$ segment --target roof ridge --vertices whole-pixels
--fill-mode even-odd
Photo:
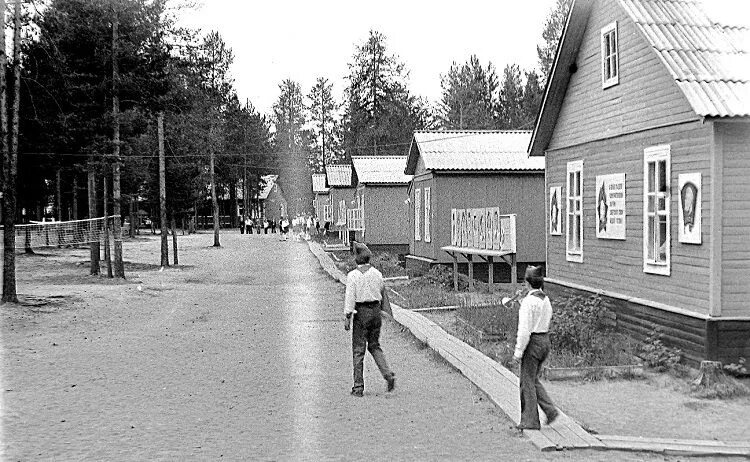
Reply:
[[[502,129],[458,129],[454,130],[452,129],[450,130],[415,130],[414,133],[523,133],[530,132],[533,130],[509,129],[506,130]]]

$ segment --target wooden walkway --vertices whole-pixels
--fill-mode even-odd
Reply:
[[[396,321],[409,329],[413,335],[433,349],[488,395],[490,399],[516,423],[520,421],[519,381],[517,376],[501,365],[464,342],[454,337],[418,312],[401,308],[392,302],[393,314]],[[536,447],[543,451],[574,449],[586,449],[644,451],[674,455],[695,456],[742,456],[750,458],[750,442],[728,442],[701,440],[684,440],[603,435],[592,435],[586,431],[570,417],[561,411],[558,419],[550,426],[543,425],[541,430],[528,430],[524,431]],[[345,284],[346,276],[341,272],[318,244],[309,241],[311,250],[318,258],[323,268],[335,279]]]

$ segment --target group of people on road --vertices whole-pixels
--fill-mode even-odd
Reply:
[[[520,365],[520,392],[521,420],[517,426],[519,430],[540,430],[539,406],[543,410],[548,426],[558,418],[559,413],[540,381],[542,366],[550,351],[549,329],[552,316],[552,307],[549,297],[543,292],[544,280],[541,267],[528,266],[525,273],[525,286],[527,291],[520,304],[518,326],[513,361],[515,365]],[[382,312],[392,316],[382,273],[370,265],[371,252],[363,243],[353,242],[353,250],[357,267],[347,274],[344,306],[345,330],[352,330],[353,378],[352,396],[364,397],[363,363],[366,351],[369,351],[386,383],[386,391],[391,392],[395,387],[395,374],[390,369],[380,345],[379,339],[382,322],[381,318]]]
[[[288,241],[290,238],[296,241],[303,240],[310,240],[312,234],[320,234],[320,223],[318,219],[310,215],[298,215],[290,221],[288,217],[282,215],[278,220],[257,218],[254,219],[248,216],[240,217],[240,223],[239,228],[241,234],[253,234],[254,232],[258,234],[276,234],[278,229],[281,241]]]

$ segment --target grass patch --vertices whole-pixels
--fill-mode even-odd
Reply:
[[[385,278],[389,277],[402,276],[406,275],[406,271],[399,261],[397,256],[387,252],[373,252],[371,259],[371,265],[380,271]],[[353,254],[347,250],[330,252],[336,257],[333,259],[337,268],[345,274],[357,267]]]

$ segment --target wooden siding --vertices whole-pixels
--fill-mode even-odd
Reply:
[[[552,278],[648,300],[685,309],[699,314],[708,314],[709,297],[711,198],[711,183],[709,154],[712,125],[692,122],[619,137],[615,139],[588,143],[581,146],[546,153],[547,195],[551,186],[561,186],[563,198],[567,194],[565,181],[568,161],[583,160],[583,263],[566,262],[566,224],[564,218],[562,236],[547,235],[547,274]],[[671,276],[663,276],[643,273],[643,151],[647,147],[661,144],[671,144],[671,224]],[[595,208],[596,199],[595,182],[596,176],[624,172],[626,176],[626,240],[596,239]],[[700,172],[702,176],[702,245],[679,243],[677,230],[678,210],[678,174]],[[562,216],[566,216],[567,204],[563,201]]]
[[[727,123],[715,122],[718,155],[722,155],[723,164],[722,187],[723,196],[722,243],[721,293],[722,305],[721,316],[741,316],[750,317],[750,243],[750,123]]]
[[[410,204],[405,203],[407,196],[407,185],[394,186],[372,185],[366,185],[362,191],[364,195],[365,240],[368,245],[409,245],[410,237],[408,226],[404,219],[408,216]]]
[[[669,72],[624,10],[613,0],[594,1],[576,62],[578,71],[572,75],[548,149],[557,149],[662,125],[697,118]],[[600,29],[616,19],[618,28],[619,84],[602,90],[601,68]]]
[[[537,173],[465,173],[461,174],[445,173],[437,173],[430,183],[415,181],[414,188],[431,187],[432,203],[431,243],[424,243],[422,226],[422,242],[413,242],[413,203],[410,212],[412,254],[437,260],[444,263],[453,261],[451,257],[439,248],[450,245],[451,221],[451,209],[491,207],[498,206],[501,214],[517,213],[517,258],[519,262],[541,262],[545,261],[544,230],[544,179],[542,171]],[[414,195],[412,190],[411,197],[413,201]]]

